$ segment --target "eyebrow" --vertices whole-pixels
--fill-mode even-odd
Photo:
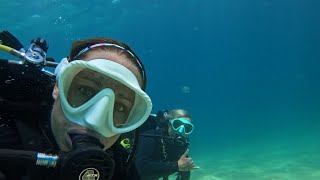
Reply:
[[[79,74],[79,78],[84,78],[88,80],[90,80],[97,84],[100,87],[104,87],[103,82],[105,82],[109,80],[117,82],[123,85],[123,84],[112,78],[109,78],[111,77],[104,75],[108,78],[107,79],[103,76],[99,75],[98,76],[97,78],[92,78],[95,76],[94,72],[86,70],[83,71],[83,72]],[[124,92],[119,92],[118,95],[120,98],[124,99],[129,102],[133,104],[134,104],[135,98],[135,92],[132,94],[134,94],[133,98],[129,98],[127,91],[128,90],[124,90]],[[132,90],[126,86],[129,90]]]
[[[123,101],[127,101],[125,102],[130,103],[131,106],[133,107],[134,106],[135,98],[130,99],[130,98],[121,93],[118,94],[119,98]]]
[[[86,71],[82,71],[84,72],[81,72],[77,75],[79,75],[79,78],[84,79],[86,79],[92,81],[98,85],[100,88],[102,85],[102,78],[104,77],[99,76],[99,78],[94,78],[94,74],[93,73],[95,72]],[[101,81],[98,80],[101,79]]]
[[[124,99],[129,102],[133,104],[134,104],[135,99],[134,95],[132,99],[129,98],[129,97],[122,93],[120,93],[118,94],[120,98]]]
[[[80,80],[89,81],[93,81],[91,82],[95,84],[99,87],[103,86],[102,85],[102,83],[93,78],[89,76],[79,76],[78,79]]]

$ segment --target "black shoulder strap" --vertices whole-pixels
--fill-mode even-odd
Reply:
[[[38,130],[36,126],[34,124],[36,123],[30,123],[30,121],[27,121],[28,123],[25,121],[21,120],[16,120],[16,126],[18,130],[18,132],[24,148],[26,150],[38,151],[43,149],[41,137],[41,132],[37,131]]]
[[[50,128],[49,125],[49,115],[50,114],[45,111],[41,112],[41,111],[36,112],[38,113],[26,113],[15,118],[15,121],[16,127],[20,136],[23,146],[25,150],[29,150],[45,152],[51,152],[55,151],[57,146],[55,142],[53,140],[52,135],[48,132]]]

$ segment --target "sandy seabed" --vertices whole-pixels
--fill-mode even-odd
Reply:
[[[307,143],[309,141],[301,141],[305,143],[299,143],[300,144],[282,142],[263,144],[253,144],[233,147],[231,148],[221,149],[218,151],[199,153],[193,155],[193,159],[200,168],[200,169],[192,171],[191,179],[194,180],[320,180],[320,145],[318,142],[314,141]],[[173,175],[169,179],[175,179]]]

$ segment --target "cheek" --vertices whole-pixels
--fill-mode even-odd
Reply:
[[[128,116],[129,115],[124,113],[118,112],[115,110],[114,109],[113,116],[114,120],[113,121],[114,125],[119,125],[124,124]]]
[[[173,134],[172,128],[170,126],[168,129],[168,134],[171,135]]]
[[[69,126],[68,122],[62,111],[59,100],[56,100],[53,106],[53,108],[51,114],[51,123],[52,131],[56,138],[59,138],[65,134],[68,126]]]

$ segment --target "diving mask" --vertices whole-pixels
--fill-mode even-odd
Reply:
[[[69,63],[65,57],[59,64],[55,72],[58,83],[59,93],[60,96],[62,109],[67,119],[77,124],[97,132],[105,137],[109,137],[131,131],[143,124],[147,120],[152,108],[152,103],[150,98],[140,87],[138,81],[133,73],[128,69],[120,64],[110,60],[104,59],[94,59],[89,61],[75,60]],[[103,83],[100,78],[112,82],[116,82],[128,88],[128,93],[132,92],[135,93],[134,100],[130,113],[124,122],[119,122],[113,116],[114,109],[121,111],[126,107],[118,107],[115,103],[115,94],[113,84],[110,83],[106,86],[102,85]],[[80,74],[85,71],[90,72],[92,76],[77,80]],[[72,89],[75,89],[78,93],[72,93]]]
[[[170,120],[170,124],[175,134],[186,135],[190,134],[190,132],[191,134],[194,128],[193,124],[188,121],[187,119],[183,118],[177,118]]]

